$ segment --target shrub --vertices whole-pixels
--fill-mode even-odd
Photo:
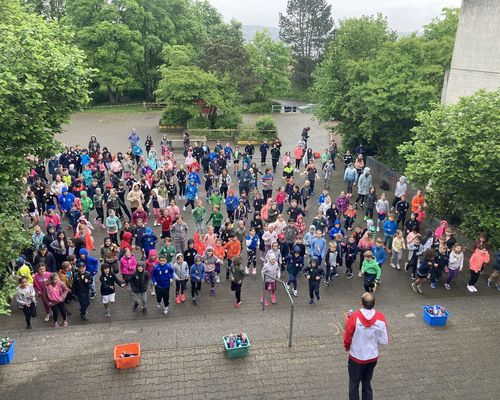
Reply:
[[[236,129],[238,126],[242,121],[242,119],[241,114],[237,113],[226,113],[222,115],[218,115],[215,121],[215,129]]]
[[[174,107],[167,107],[167,108],[162,115],[161,119],[161,123],[165,125],[176,125],[187,126],[187,122],[193,118],[195,114],[193,109],[189,107],[182,108]]]
[[[265,116],[258,119],[255,124],[257,130],[262,133],[267,133],[267,134],[271,133],[276,132],[276,126],[273,118],[269,116]]]

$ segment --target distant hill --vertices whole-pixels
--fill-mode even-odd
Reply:
[[[273,27],[254,25],[243,25],[242,28],[243,34],[246,41],[251,41],[253,38],[256,32],[265,29],[269,30],[269,31],[271,35],[274,40],[279,40],[279,28]]]
[[[242,25],[242,29],[245,41],[251,41],[257,31],[260,31],[265,29],[269,30],[270,33],[273,39],[277,41],[279,40],[279,28],[275,27],[264,26],[256,25]],[[414,32],[397,32],[398,37],[403,37],[411,35]]]

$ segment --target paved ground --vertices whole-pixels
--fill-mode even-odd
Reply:
[[[152,297],[148,315],[132,313],[130,295],[123,290],[118,292],[111,319],[106,320],[97,297],[90,307],[90,322],[84,323],[77,318],[77,304],[68,306],[73,313],[68,328],[54,329],[40,317],[34,322],[32,331],[25,331],[21,313],[15,308],[13,317],[0,317],[0,336],[9,335],[17,339],[16,357],[10,366],[0,368],[1,400],[33,399],[33,387],[39,400],[58,397],[112,399],[158,398],[217,399],[347,398],[346,355],[342,348],[343,312],[356,307],[363,289],[361,279],[346,280],[343,276],[328,288],[322,287],[322,300],[314,307],[307,306],[305,279],[299,280],[299,296],[295,302],[294,346],[288,349],[289,304],[283,289],[279,289],[277,304],[263,311],[258,300],[262,288],[260,279],[250,275],[244,282],[242,307],[238,310],[232,307],[233,297],[226,282],[221,282],[216,297],[210,297],[205,285],[197,308],[189,304],[171,305],[171,312],[166,319],[156,308]],[[409,287],[410,280],[406,273],[385,267],[383,274],[383,283],[377,294],[377,308],[386,313],[391,337],[390,345],[382,351],[374,382],[376,399],[497,399],[498,335],[500,327],[498,292],[486,287],[485,276],[481,277],[477,295],[470,295],[465,288],[465,271],[457,280],[452,291],[426,288],[425,295],[416,295]],[[70,143],[86,143],[92,133],[114,150],[124,150],[115,143],[125,141],[131,127],[136,127],[141,135],[152,134],[157,142],[160,137],[156,130],[159,113],[150,113],[113,116],[84,114],[76,115],[62,139]],[[327,133],[307,115],[275,115],[285,150],[292,149],[304,125],[312,126],[312,147],[320,149],[328,142]],[[141,366],[136,370],[118,372],[113,366],[112,351],[114,344],[140,341],[143,350]],[[249,357],[239,360],[226,360],[221,343],[221,335],[242,330],[246,331],[253,342]],[[421,305],[443,304],[453,314],[446,328],[430,328],[421,319]],[[332,193],[336,196],[342,187],[338,171],[334,178]],[[97,234],[96,243],[102,242],[102,234]]]

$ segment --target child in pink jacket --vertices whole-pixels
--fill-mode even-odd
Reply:
[[[125,283],[125,287],[128,289],[129,284],[131,275],[135,272],[137,264],[136,258],[135,257],[130,250],[131,249],[126,249],[124,255],[120,261],[120,272]]]
[[[490,259],[489,253],[484,246],[479,246],[474,252],[471,257],[469,261],[470,277],[471,275],[469,282],[467,286],[468,291],[472,293],[477,292],[475,285],[479,279],[481,270],[483,267],[483,265],[489,263]]]
[[[46,270],[45,264],[40,263],[37,268],[37,272],[33,278],[33,285],[36,293],[41,297],[44,308],[46,314],[45,319],[46,323],[50,318],[50,307],[43,297],[43,294],[47,285],[48,285],[51,273]]]

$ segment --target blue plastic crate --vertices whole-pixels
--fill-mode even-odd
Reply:
[[[445,326],[447,323],[447,321],[449,314],[442,306],[436,305],[427,305],[423,307],[424,312],[423,314],[423,318],[426,323],[431,326]],[[431,311],[435,306],[441,308],[443,315],[441,316],[437,316],[433,315]]]
[[[8,351],[3,353],[0,353],[0,365],[5,365],[10,364],[14,357],[15,340],[13,340],[12,344]]]

